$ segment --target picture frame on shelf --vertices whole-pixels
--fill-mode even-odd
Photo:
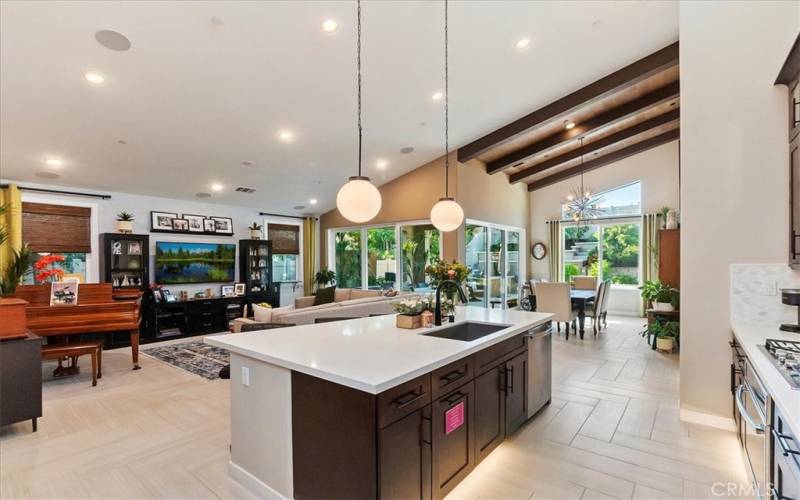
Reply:
[[[51,306],[59,306],[64,305],[68,306],[77,304],[78,300],[78,292],[79,284],[76,282],[70,281],[68,282],[55,282],[51,284],[50,303]]]
[[[111,245],[111,254],[114,255],[121,255],[122,253],[122,242],[120,241],[114,241]]]
[[[235,296],[235,286],[233,285],[221,285],[221,295],[224,297],[228,297]]]
[[[241,296],[245,294],[245,284],[243,283],[235,283],[234,286],[234,292],[236,296]]]
[[[200,233],[207,232],[205,225],[206,217],[201,215],[186,214],[182,214],[182,218],[188,222],[188,231]]]
[[[218,234],[233,235],[233,223],[231,218],[223,217],[209,217],[214,221],[215,225],[215,230],[214,232]]]
[[[214,220],[210,218],[205,218],[203,222],[204,232],[209,233],[215,233],[216,231],[216,224]]]
[[[174,230],[172,220],[178,218],[178,214],[174,213],[151,211],[151,230],[171,231]]]
[[[172,220],[173,226],[173,230],[177,231],[181,231],[188,232],[189,230],[189,222],[185,219],[180,218],[176,218]]]
[[[138,241],[129,241],[127,247],[127,254],[130,255],[141,255],[141,243]]]

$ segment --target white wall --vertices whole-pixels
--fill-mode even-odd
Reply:
[[[642,196],[642,209],[644,213],[655,213],[665,206],[679,209],[678,141],[674,141],[586,173],[584,177],[585,185],[596,193],[637,181],[641,182]],[[560,218],[561,204],[564,197],[580,182],[578,177],[562,181],[530,193],[531,243],[542,242],[549,248],[548,233],[546,221]],[[640,298],[638,290],[619,287],[612,287],[609,303],[609,312],[615,314],[638,315]],[[530,273],[533,277],[549,279],[549,265],[550,259],[549,254],[542,260],[530,259]]]
[[[153,258],[156,241],[181,241],[237,244],[239,239],[249,238],[248,226],[254,222],[262,223],[264,219],[256,209],[209,203],[199,201],[195,202],[116,192],[96,191],[80,188],[22,183],[26,186],[48,189],[60,189],[85,193],[97,193],[111,195],[111,199],[106,200],[75,196],[38,193],[31,191],[22,191],[23,201],[31,201],[93,207],[92,256],[87,264],[87,281],[95,281],[99,280],[98,253],[99,233],[116,232],[115,226],[116,214],[122,210],[135,214],[134,234],[149,234],[150,222],[150,211],[157,211],[226,217],[233,218],[234,236],[220,236],[155,233],[150,234],[151,283],[154,277],[153,268]],[[219,294],[222,283],[178,285],[167,287],[174,291],[187,290],[191,296],[195,292],[211,287],[215,294]],[[237,252],[236,278],[238,281],[238,254]],[[3,184],[14,180],[1,180]]]
[[[729,275],[731,263],[787,263],[789,183],[787,88],[772,85],[800,27],[800,4],[795,1],[737,1],[705,2],[683,1],[680,5],[682,203],[681,279],[682,287],[681,344],[681,411],[685,418],[704,418],[710,421],[731,416],[731,396],[729,391],[730,285]]]

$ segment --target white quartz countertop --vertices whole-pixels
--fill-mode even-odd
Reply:
[[[241,355],[374,394],[381,392],[548,321],[553,314],[472,307],[457,307],[456,323],[467,321],[510,325],[504,329],[471,342],[439,338],[423,335],[434,330],[428,327],[411,330],[397,328],[395,315],[372,317],[335,322],[208,337],[205,342]],[[436,329],[445,328],[451,324],[446,323]]]
[[[732,328],[735,336],[758,375],[792,429],[795,435],[800,435],[800,390],[792,389],[788,382],[772,363],[765,352],[758,348],[759,345],[764,345],[767,338],[783,340],[800,341],[800,335],[780,331],[777,326],[752,325],[734,322]]]

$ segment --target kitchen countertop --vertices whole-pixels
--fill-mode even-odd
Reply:
[[[767,338],[783,340],[800,341],[800,335],[781,331],[775,326],[753,325],[733,322],[732,327],[735,336],[758,375],[792,429],[795,435],[800,435],[800,390],[793,389],[778,370],[772,363],[766,353],[756,346],[764,345]]]
[[[456,323],[467,321],[510,325],[504,329],[471,342],[438,338],[422,335],[435,330],[431,328],[400,329],[395,326],[395,315],[389,315],[252,332],[206,337],[205,343],[248,357],[374,394],[381,392],[548,321],[553,314],[474,307],[456,307]],[[447,323],[434,329],[444,328],[452,324]]]

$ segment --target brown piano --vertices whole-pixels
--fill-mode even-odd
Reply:
[[[26,312],[28,329],[39,336],[71,335],[85,333],[99,333],[121,331],[128,331],[130,336],[133,366],[135,370],[140,368],[138,364],[139,330],[141,317],[139,300],[114,300],[112,296],[112,285],[108,283],[79,284],[77,304],[50,306],[50,285],[20,285],[13,296],[28,301]]]

